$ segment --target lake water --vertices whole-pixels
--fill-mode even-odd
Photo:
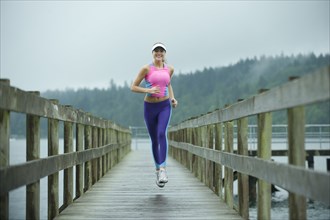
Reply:
[[[25,186],[9,192],[9,215],[10,219],[25,219]],[[278,187],[277,187],[280,191],[276,192],[272,198],[272,204],[271,217],[276,220],[289,219],[288,208],[288,192]],[[26,158],[26,144],[24,139],[10,139],[10,164],[12,165],[25,162]],[[307,211],[308,219],[326,220],[330,220],[330,208],[318,202],[308,202],[308,209]],[[40,219],[47,219],[47,177],[40,180]],[[316,156],[315,159],[314,170],[326,171],[326,159],[330,157],[330,156]],[[144,148],[149,148],[148,140],[144,139],[137,140],[133,138],[132,145],[132,150],[138,150]],[[308,143],[306,140],[306,149],[330,149],[329,142],[320,144],[317,141]],[[40,143],[40,158],[47,157],[48,153],[47,139],[42,139]],[[59,208],[63,202],[63,170],[59,174]],[[287,144],[283,141],[275,139],[271,149],[287,149]],[[250,219],[257,219],[257,212],[256,207],[250,207]],[[287,163],[287,157],[272,157],[276,162]],[[63,153],[63,140],[60,140],[59,145],[59,153]],[[234,194],[237,194],[237,181],[234,182]],[[256,144],[251,143],[250,145],[251,149],[256,149]]]

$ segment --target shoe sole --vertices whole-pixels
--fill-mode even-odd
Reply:
[[[159,183],[163,183],[164,184],[168,182],[168,180],[160,180]]]
[[[161,188],[163,188],[165,185],[165,183],[157,182],[156,180],[156,185]]]

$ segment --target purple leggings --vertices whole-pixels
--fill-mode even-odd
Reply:
[[[167,130],[169,123],[171,115],[172,109],[171,104],[169,100],[165,100],[157,103],[152,103],[144,102],[144,117],[145,121],[149,134],[152,144],[152,151],[155,163],[156,169],[166,166],[167,152],[168,148],[167,137]]]

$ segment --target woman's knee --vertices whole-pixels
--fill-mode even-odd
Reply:
[[[159,141],[166,139],[166,132],[160,132],[158,135],[158,140],[161,140]]]

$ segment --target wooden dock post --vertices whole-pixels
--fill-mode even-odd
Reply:
[[[59,176],[58,172],[57,172],[49,176],[48,177],[48,218],[49,220],[55,218],[59,213],[59,204],[58,206],[59,200]],[[48,121],[48,156],[58,155],[59,153],[59,122],[57,119],[53,119],[49,118]],[[51,100],[54,108],[57,108],[58,102],[58,100]]]
[[[200,146],[204,148],[206,148],[206,144],[207,136],[206,138],[207,133],[206,129],[208,128],[205,126],[201,126],[199,130],[199,134],[198,136],[200,140]],[[202,166],[200,166],[200,170],[201,180],[205,185],[207,185],[206,174],[206,165],[207,159],[200,157],[199,157]]]
[[[192,171],[197,178],[198,175],[198,167],[199,165],[198,156],[194,154],[192,156]],[[197,145],[197,140],[196,136],[197,132],[197,128],[195,127],[196,128],[192,128],[192,143],[193,145]]]
[[[222,199],[223,199],[222,188],[223,187],[222,180],[222,165],[218,164],[216,164],[215,167],[215,191],[218,196]],[[222,123],[217,123],[215,126],[215,150],[222,151],[222,136],[223,138],[222,131]]]
[[[214,187],[214,167],[215,163],[209,160],[207,160],[206,172],[206,178],[208,187],[213,191],[215,190]],[[214,141],[214,125],[207,125],[207,148],[212,149],[213,149]]]
[[[188,162],[187,151],[182,149],[181,152],[182,150],[182,159],[181,157],[183,165],[188,168]],[[188,141],[188,129],[184,129],[183,132],[183,141],[186,142]]]
[[[193,159],[194,155],[190,152],[186,153],[188,154],[188,159],[189,163],[187,165],[189,170],[192,171],[193,171]],[[193,130],[192,128],[188,128],[187,137],[187,143],[188,143],[192,144],[192,140]]]
[[[303,105],[298,107],[291,108],[287,110],[288,116],[288,137],[289,149],[288,153],[289,159],[289,164],[305,167],[305,113]],[[289,215],[290,219],[307,219],[306,208],[306,198],[297,194],[289,193],[289,208],[290,206]]]
[[[106,171],[107,173],[110,169],[111,163],[110,153],[107,153],[106,156]],[[106,132],[106,144],[110,144],[111,142],[111,131],[110,133],[111,129],[109,128],[107,128],[105,132]]]
[[[90,161],[86,161],[85,164],[84,169],[85,167],[84,176],[84,182],[85,182],[84,186],[84,190],[85,192],[91,188],[92,184],[92,162]],[[85,141],[85,147],[84,145],[85,150],[91,149],[92,147],[92,130],[91,126],[87,125],[84,130],[85,134],[84,133]]]
[[[239,173],[238,174],[238,184],[239,206],[239,212],[243,219],[249,219],[249,176],[245,174]],[[241,155],[248,156],[248,118],[246,117],[242,118],[237,121],[237,136],[238,154]]]
[[[9,111],[0,109],[0,168],[4,168],[8,166],[9,166],[9,157],[10,135],[10,113]],[[6,193],[0,196],[0,219],[3,220],[7,220],[9,217],[9,193]],[[10,85],[10,81],[7,79],[1,79],[0,82],[2,84],[8,86]]]
[[[257,115],[258,121],[258,148],[257,153],[259,158],[266,160],[271,160],[271,147],[272,125],[272,115],[270,111],[266,113],[262,113]],[[258,210],[258,219],[271,219],[271,184],[261,179],[258,179],[258,194],[257,198],[258,198],[257,202]],[[262,88],[258,93],[262,93],[268,90],[263,89]]]
[[[232,208],[234,207],[233,194],[233,171],[231,168],[225,167],[225,180],[224,184],[225,190],[225,201],[228,205],[228,206]],[[233,153],[233,137],[234,133],[233,126],[233,122],[229,121],[231,122],[225,122],[225,152],[232,153]]]
[[[72,203],[73,201],[73,167],[71,167],[64,170],[64,179],[63,202],[63,206],[66,207]],[[73,152],[73,124],[70,122],[64,122],[64,153],[69,153]]]
[[[205,175],[203,171],[204,171],[205,165],[205,159],[200,157],[201,156],[197,156],[198,165],[197,174],[198,179],[202,182],[205,183]],[[197,127],[196,129],[197,145],[203,147],[202,136],[202,125],[201,127]]]
[[[99,158],[98,163],[99,170],[98,171],[98,180],[99,180],[103,177],[104,173],[104,156],[103,156]],[[98,128],[98,147],[100,147],[104,145],[104,129],[102,128]]]
[[[41,158],[40,157],[40,116],[28,115],[26,117],[26,160],[29,161]],[[26,201],[30,201],[26,203],[26,219],[40,219],[40,180],[37,181],[26,186]],[[40,97],[40,92],[30,92],[30,93]]]
[[[98,180],[98,159],[93,159],[92,162],[92,185],[94,185]],[[97,148],[98,146],[98,128],[96,127],[92,127],[92,148]]]
[[[83,187],[84,183],[84,176],[83,178],[84,173],[83,168],[83,164],[79,164],[77,165],[76,166],[76,198],[78,198],[82,195],[84,191]],[[76,152],[84,150],[83,148],[84,138],[84,126],[81,124],[76,124]]]

